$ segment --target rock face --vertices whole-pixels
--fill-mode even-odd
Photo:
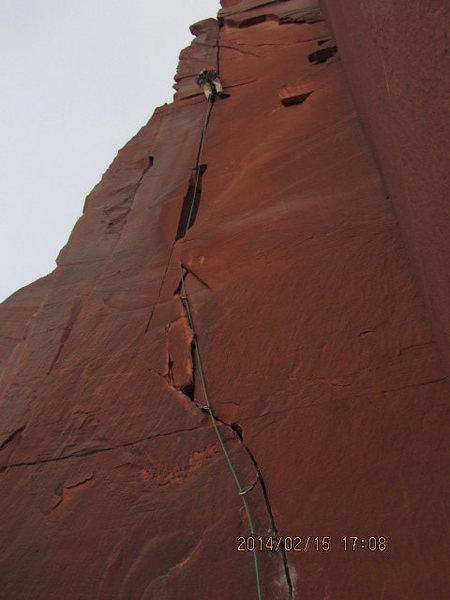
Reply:
[[[449,274],[450,256],[449,224],[450,220],[448,162],[450,150],[450,101],[448,33],[450,18],[450,4],[445,0],[426,2],[401,0],[394,3],[375,3],[370,0],[349,0],[342,7],[339,3],[323,0],[332,23],[357,109],[380,168],[400,223],[402,236],[407,244],[412,265],[423,292],[449,377],[450,373],[450,280]]]
[[[261,598],[447,598],[444,459],[448,454],[446,415],[449,389],[440,349],[422,293],[433,275],[416,279],[413,260],[370,148],[380,142],[365,135],[346,86],[340,59],[318,4],[311,0],[251,1],[225,0],[217,21],[209,19],[191,27],[197,39],[181,53],[174,102],[156,110],[150,121],[122,150],[91,194],[53,273],[13,295],[1,305],[0,402],[0,506],[1,510],[0,599],[229,599],[258,597],[252,553],[237,551],[237,538],[250,534],[246,514],[205,405],[196,347],[198,343],[209,397],[226,448],[243,487],[255,486],[245,495],[256,535],[301,536],[300,551],[257,552]],[[215,101],[207,121],[207,103],[193,80],[204,63],[217,65],[230,98]],[[182,299],[181,271],[196,332],[194,338]],[[344,536],[359,536],[357,551],[343,549]],[[350,50],[352,45],[338,25],[335,33]],[[381,535],[388,539],[386,551],[374,547]]]

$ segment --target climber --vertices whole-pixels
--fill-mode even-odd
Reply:
[[[196,80],[197,84],[201,87],[206,96],[207,100],[213,99],[216,94],[221,97],[228,97],[229,95],[224,92],[221,82],[218,75],[215,70],[213,66],[207,66],[202,69],[199,74]]]

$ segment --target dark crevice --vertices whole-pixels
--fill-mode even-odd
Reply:
[[[13,442],[16,437],[21,434],[22,434],[25,429],[26,425],[22,426],[16,430],[5,439],[0,445],[0,450],[3,450],[9,443]]]
[[[190,353],[192,374],[191,375],[191,383],[185,386],[181,391],[196,405],[195,398],[195,392],[196,372],[195,349],[196,349],[195,345],[196,341],[194,336],[190,344]],[[183,308],[185,303],[182,300]]]
[[[247,28],[264,22],[270,20],[276,20],[276,16],[275,18],[269,15],[264,14],[262,15],[258,15],[251,17],[243,19],[237,26],[239,27],[237,28]]]
[[[216,66],[217,66],[216,70],[218,75],[220,76],[220,49],[219,38],[217,38],[216,43],[216,47],[217,51],[216,54]]]
[[[169,386],[177,391],[181,392],[186,398],[195,403],[195,344],[192,340],[190,347],[190,355],[191,377],[189,382],[180,386],[176,384],[174,377],[174,362],[169,351],[168,356],[168,374],[166,375],[157,374],[165,379]],[[176,292],[175,296],[179,296]],[[201,408],[198,405],[197,408]]]
[[[187,397],[192,401],[194,401],[195,387],[193,383],[190,383],[180,388],[180,391]]]
[[[170,352],[168,355],[168,375],[167,377],[168,383],[173,384],[174,379],[173,378],[173,367],[174,363],[171,357]]]
[[[282,15],[269,12],[268,13],[245,17],[244,18],[237,16],[218,16],[219,28],[226,24],[228,27],[241,29],[246,28],[269,21],[273,21],[277,22],[281,25],[292,24],[312,24],[324,21],[317,13],[317,11],[313,11],[307,14],[295,14],[295,11],[291,11],[291,14],[286,14]]]
[[[194,225],[198,211],[200,202],[202,187],[202,177],[207,168],[206,164],[198,166],[193,172],[190,178],[187,192],[184,198],[177,231],[175,240],[177,240],[185,236],[187,230]]]
[[[315,22],[315,20],[308,19],[304,17],[299,17],[286,15],[282,16],[275,14],[267,13],[245,18],[241,20],[232,18],[232,17],[225,19],[225,22],[228,27],[242,29],[251,27],[265,22],[272,21],[278,22],[280,25],[287,24],[302,24],[306,22],[311,23]]]
[[[243,433],[242,429],[239,424],[235,423],[237,422],[232,422],[230,426],[237,435],[242,442],[243,440]]]
[[[183,288],[183,280],[184,279],[180,278],[177,288],[174,290],[173,295],[176,297],[180,296],[181,293]],[[189,272],[186,266],[182,265],[183,273],[183,278],[185,279],[188,273]]]
[[[64,484],[60,484],[55,491],[59,497],[56,501],[52,508],[52,511],[56,509],[64,500],[65,490],[73,490],[79,488],[83,488],[94,479],[94,475],[92,474],[86,477],[79,481],[74,483]]]
[[[183,276],[185,280],[188,274],[190,274],[198,280],[206,289],[210,290],[210,288],[208,284],[190,268],[184,265],[183,264],[183,269],[184,271]],[[182,289],[182,282],[180,278],[180,281],[177,287],[174,292],[174,295],[178,295],[181,293]]]
[[[285,106],[289,106],[297,104],[301,104],[313,93],[311,90],[310,92],[306,92],[304,93],[291,96],[282,98],[281,103]]]
[[[60,342],[58,350],[55,357],[52,362],[47,374],[48,375],[50,374],[58,361],[61,355],[66,343],[69,338],[73,328],[81,310],[82,306],[82,299],[77,299],[73,305],[71,311],[67,324],[64,329]]]
[[[257,461],[248,446],[244,445],[246,451],[255,468],[263,494],[271,525],[274,534],[277,539],[279,539],[279,533],[271,506],[266,485]],[[288,563],[287,554],[283,545],[284,544],[280,544],[280,549],[283,562],[286,580],[289,592],[289,600],[292,600],[293,596],[293,586]]]
[[[281,16],[283,17],[279,17],[279,21],[280,25],[287,24],[298,24],[311,23],[309,24],[316,22],[316,20],[312,19],[308,20],[302,17]]]
[[[195,404],[195,379],[196,373],[195,364],[196,366],[195,359],[195,341],[192,341],[190,347],[191,359],[191,363],[192,373],[191,382],[180,388],[180,391],[186,396]]]
[[[317,45],[320,46],[330,41],[329,37],[328,39],[324,39],[320,40],[317,41]]]
[[[334,44],[333,46],[322,48],[308,55],[308,58],[311,63],[316,64],[325,63],[329,59],[335,55],[337,51],[337,48]]]

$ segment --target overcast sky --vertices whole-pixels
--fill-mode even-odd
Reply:
[[[0,302],[16,290],[53,270],[56,257],[81,213],[85,197],[101,177],[118,151],[150,117],[156,107],[172,100],[172,86],[179,53],[192,39],[188,25],[204,18],[215,16],[220,7],[219,0],[0,0],[0,298]]]

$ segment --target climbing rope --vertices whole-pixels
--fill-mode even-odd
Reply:
[[[198,343],[188,299],[186,289],[183,270],[183,265],[180,261],[180,269],[182,288],[182,294],[181,299],[187,315],[190,328],[193,334],[193,341],[197,363],[201,381],[203,393],[206,404],[206,408],[210,416],[213,427],[238,490],[238,494],[241,499],[246,515],[251,533],[254,537],[255,533],[251,516],[247,501],[245,497],[247,493],[253,489],[254,486],[242,487],[218,428],[215,416],[214,416],[207,392],[206,383]],[[196,170],[196,177],[193,196],[185,232],[186,234],[190,226],[199,184],[204,143],[207,129],[213,105],[213,95],[208,100],[208,104],[202,131],[200,145],[197,157]],[[253,554],[258,600],[262,599],[257,554],[256,549]]]
[[[249,508],[245,496],[254,486],[250,486],[245,488],[241,486],[240,482],[222,438],[210,403],[207,391],[203,368],[199,350],[199,346],[189,305],[186,289],[183,270],[183,265],[180,261],[180,269],[182,288],[183,293],[181,297],[188,319],[190,328],[193,334],[193,340],[198,368],[200,375],[203,393],[206,404],[206,408],[211,418],[212,424],[218,439],[235,482],[238,490],[238,494],[242,501],[249,525],[251,533],[254,537],[255,533]],[[253,553],[258,599],[261,600],[261,593],[257,554],[255,549]]]
[[[201,138],[200,146],[197,158],[196,174],[196,178],[193,197],[189,214],[187,222],[186,230],[185,234],[186,234],[190,226],[193,211],[196,199],[196,194],[197,194],[201,168],[201,160],[203,152],[204,141],[207,128],[213,104],[213,96],[212,94],[208,100],[208,105],[203,127]]]

